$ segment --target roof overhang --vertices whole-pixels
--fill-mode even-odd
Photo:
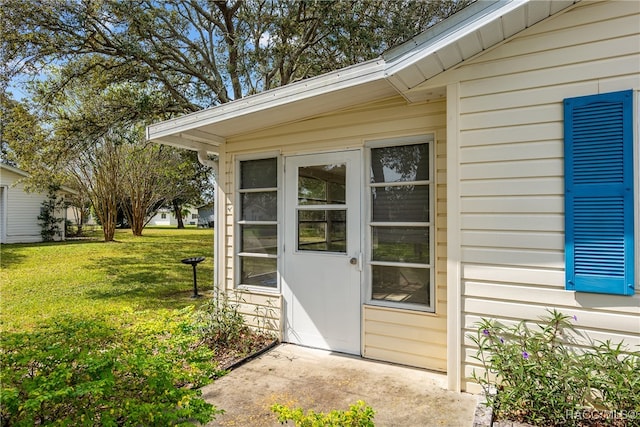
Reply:
[[[0,163],[0,170],[6,170],[20,176],[24,178],[29,178],[31,175],[27,172],[21,169],[2,163]],[[76,195],[79,192],[66,186],[60,186],[60,192]]]
[[[386,52],[380,58],[284,86],[147,127],[147,140],[202,152],[217,153],[218,147],[231,137],[287,123],[295,122],[319,115],[400,94],[410,102],[419,102],[445,97],[444,88],[421,89],[428,80],[498,45],[519,32],[571,6],[580,0],[479,0],[403,44]]]

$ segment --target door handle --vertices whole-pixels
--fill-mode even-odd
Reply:
[[[362,253],[358,253],[357,256],[352,257],[349,259],[349,263],[357,268],[358,271],[362,271]]]

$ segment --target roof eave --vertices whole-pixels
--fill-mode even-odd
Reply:
[[[397,94],[404,96],[409,102],[419,102],[444,96],[441,90],[421,90],[420,86],[434,77],[498,45],[528,27],[572,5],[581,0],[552,0],[544,1],[522,0],[478,0],[478,1],[403,44],[386,52],[382,57],[319,76],[304,80],[174,119],[152,125],[147,128],[147,140],[193,150],[217,153],[218,147],[233,136],[304,119],[316,115]]]
[[[556,0],[542,1],[520,0],[500,0],[488,2],[479,1],[438,24],[406,43],[383,54],[386,64],[386,78],[410,103],[424,100],[425,92],[412,93],[413,89],[438,75],[463,63],[502,43],[527,28],[567,8],[581,0]]]
[[[273,111],[296,102],[304,102],[320,96],[350,90],[371,82],[384,81],[384,61],[379,58],[315,77],[303,80],[228,103],[148,126],[146,131],[147,139],[155,142],[197,150],[205,149],[213,153],[219,145],[225,143],[227,138],[234,133],[217,134],[209,133],[200,129],[204,126],[210,127],[236,118],[266,111]],[[306,117],[304,109],[297,109],[297,116],[287,118],[287,122]],[[246,123],[237,131],[247,131],[252,125]]]

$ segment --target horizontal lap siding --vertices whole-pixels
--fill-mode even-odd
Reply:
[[[234,212],[233,199],[235,156],[260,152],[279,152],[285,155],[323,151],[353,149],[361,148],[367,140],[371,140],[435,132],[437,142],[435,152],[436,184],[436,315],[404,310],[392,310],[368,306],[363,309],[363,345],[364,355],[371,358],[438,370],[446,370],[446,212],[444,207],[446,203],[446,127],[445,100],[409,106],[403,98],[398,97],[366,105],[359,108],[337,112],[239,137],[229,141],[226,147],[226,170],[224,186],[228,195],[226,208],[225,265],[225,284],[227,291],[234,288],[233,243],[233,228]],[[254,308],[249,304],[243,304],[242,308],[247,318],[251,319]],[[278,317],[282,316],[278,305]]]
[[[5,210],[6,220],[6,243],[23,243],[38,242],[42,241],[41,230],[38,218],[43,201],[48,197],[44,194],[38,193],[27,193],[24,189],[24,184],[15,182],[24,177],[3,169],[0,185],[6,186],[4,190],[7,194]]]
[[[365,342],[364,351],[364,357],[441,371],[446,371],[446,317],[423,313],[369,306],[365,306],[363,314]]]
[[[564,291],[564,259],[563,98],[632,88],[640,90],[640,2],[589,3],[584,2],[566,13],[533,27],[507,43],[483,55],[454,73],[460,80],[460,195],[462,308],[464,334],[472,333],[474,323],[487,316],[508,323],[523,320],[534,320],[546,314],[546,308],[555,308],[569,315],[577,315],[577,329],[592,340],[624,340],[631,346],[640,345],[640,296],[626,297],[575,293]],[[478,363],[471,357],[476,353],[469,339],[464,339],[463,372],[467,377]],[[463,380],[463,387],[473,391],[478,387]]]
[[[278,295],[243,292],[230,292],[228,295],[233,304],[237,306],[238,312],[244,316],[245,320],[249,326],[255,328],[275,334],[279,338],[281,334],[281,326],[280,315],[282,304],[282,298]]]
[[[435,250],[436,262],[436,307],[435,314],[393,309],[371,306],[365,306],[363,310],[364,338],[364,357],[446,372],[447,349],[446,342],[446,284],[447,280],[446,273],[446,147],[445,130],[436,132],[435,166],[436,170],[436,246]]]

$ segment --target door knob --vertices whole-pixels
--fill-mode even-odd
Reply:
[[[356,257],[352,257],[349,261],[350,264],[353,265],[357,265],[358,261]]]

